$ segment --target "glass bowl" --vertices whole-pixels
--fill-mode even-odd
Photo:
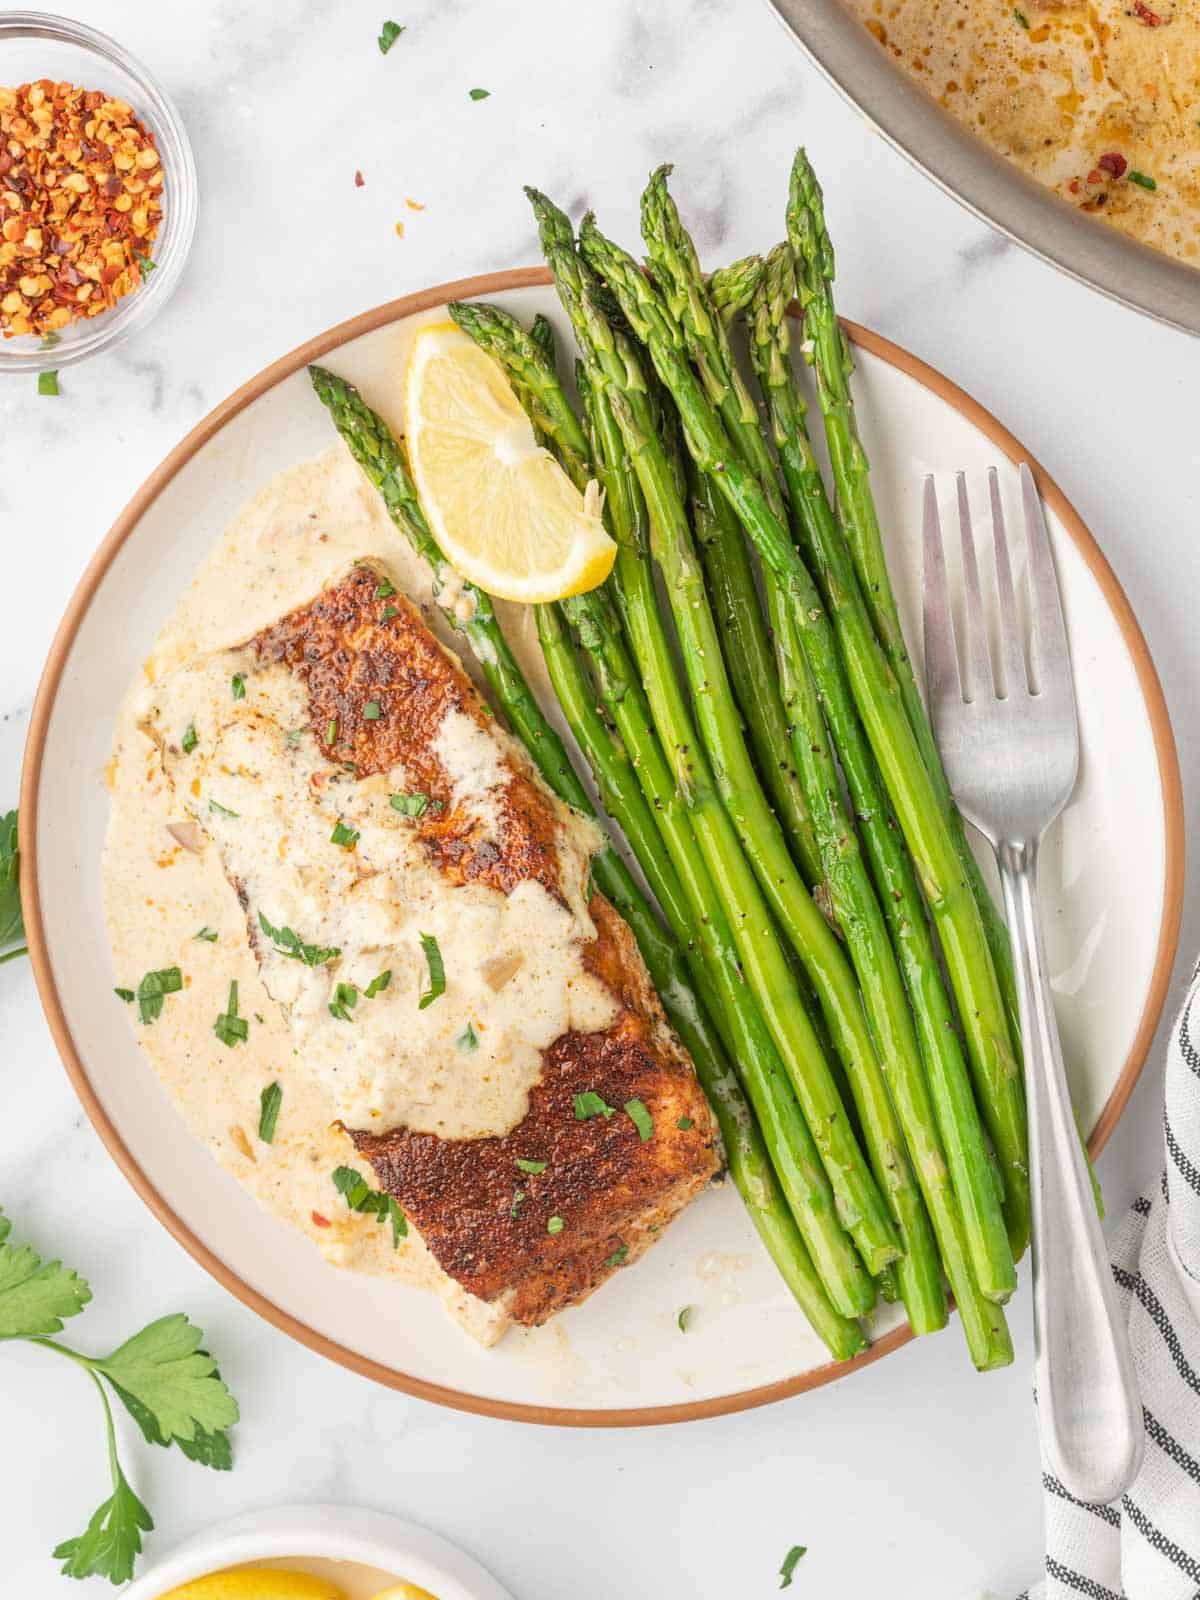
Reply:
[[[163,215],[151,252],[155,267],[140,285],[103,313],[64,327],[50,346],[36,334],[0,338],[0,375],[64,367],[112,346],[147,326],[169,299],[183,275],[195,228],[199,190],[192,152],[182,121],[172,102],[144,66],[109,37],[81,23],[53,14],[0,10],[0,85],[11,88],[42,78],[69,82],[86,89],[97,89],[128,102],[139,119],[155,134],[163,175]]]

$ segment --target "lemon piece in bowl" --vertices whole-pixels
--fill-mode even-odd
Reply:
[[[603,527],[599,487],[582,495],[556,460],[537,444],[532,427],[500,367],[452,323],[429,324],[418,331],[408,363],[405,398],[406,437],[414,479],[434,536],[453,568],[484,591],[503,599],[531,603],[559,599],[597,587],[612,569],[617,547]]]
[[[332,1582],[298,1571],[260,1569],[214,1573],[187,1583],[169,1592],[162,1600],[345,1600],[344,1591]]]
[[[437,1600],[429,1591],[407,1582],[402,1582],[394,1586],[390,1587],[371,1597],[371,1600]]]

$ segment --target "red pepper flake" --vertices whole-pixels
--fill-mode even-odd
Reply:
[[[1163,25],[1163,18],[1148,7],[1143,0],[1134,0],[1133,13],[1146,27],[1155,28]]]
[[[1119,179],[1123,177],[1127,169],[1127,162],[1125,157],[1118,152],[1107,152],[1099,158],[1097,164],[1100,169],[1114,179]]]
[[[1092,185],[1100,185],[1104,180],[1104,173],[1097,168],[1094,168],[1088,173],[1086,181]]]
[[[1076,194],[1080,193],[1080,180],[1078,178],[1071,180],[1068,186],[1071,193]]]
[[[310,1212],[312,1222],[317,1226],[327,1228],[331,1226],[330,1220],[316,1210]]]
[[[354,176],[354,184],[356,188],[360,188],[364,186],[365,180],[361,170],[356,170]]]

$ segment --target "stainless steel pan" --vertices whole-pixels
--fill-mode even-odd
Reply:
[[[1200,272],[1133,240],[1076,209],[988,148],[891,63],[881,46],[839,0],[767,0],[770,5],[831,81],[901,153],[975,214],[1039,256],[1114,299],[1193,334],[1200,334]]]

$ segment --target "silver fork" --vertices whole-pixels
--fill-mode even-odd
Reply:
[[[964,599],[960,651],[956,645],[934,481],[926,478],[924,507],[924,636],[929,709],[950,786],[964,816],[986,836],[996,852],[1014,957],[1025,1062],[1032,1192],[1034,1317],[1039,1425],[1047,1467],[1077,1500],[1109,1503],[1128,1489],[1140,1466],[1144,1440],[1142,1413],[1126,1330],[1119,1307],[1071,1106],[1046,966],[1037,905],[1037,868],[1040,840],[1073,793],[1078,769],[1078,725],[1066,628],[1040,499],[1030,468],[1020,465],[1027,547],[1032,635],[1027,667],[996,470],[988,473],[996,574],[1001,680],[994,680],[965,475],[957,477]]]

